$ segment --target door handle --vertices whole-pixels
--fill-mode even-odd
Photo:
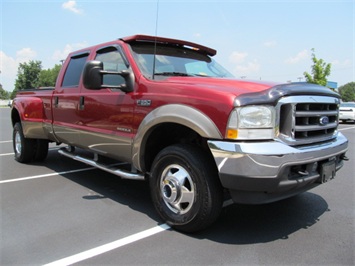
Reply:
[[[79,110],[84,110],[84,102],[85,104],[84,96],[81,96],[79,102]]]
[[[58,108],[59,99],[58,96],[55,96],[54,99],[54,107],[57,108]]]

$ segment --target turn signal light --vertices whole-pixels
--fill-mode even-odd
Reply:
[[[238,135],[238,130],[236,129],[228,129],[226,134],[226,138],[231,139],[237,139]]]

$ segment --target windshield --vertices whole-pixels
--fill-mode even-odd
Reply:
[[[135,59],[141,71],[145,77],[152,79],[153,77],[154,55],[154,51],[156,48],[155,65],[155,69],[154,74],[155,78],[167,76],[191,76],[214,77],[227,77],[229,78],[234,76],[226,70],[210,57],[198,51],[192,49],[174,45],[165,45],[157,44],[155,49],[154,43],[144,43],[138,42],[130,44]]]

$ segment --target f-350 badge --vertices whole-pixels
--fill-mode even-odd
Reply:
[[[143,106],[148,107],[146,106],[151,106],[151,100],[147,100],[141,99],[142,100],[137,100],[137,105],[139,106]]]

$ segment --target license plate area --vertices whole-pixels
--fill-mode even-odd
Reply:
[[[325,163],[321,164],[320,169],[320,183],[325,183],[329,181],[335,177],[336,173],[336,167],[335,160],[332,160]]]

